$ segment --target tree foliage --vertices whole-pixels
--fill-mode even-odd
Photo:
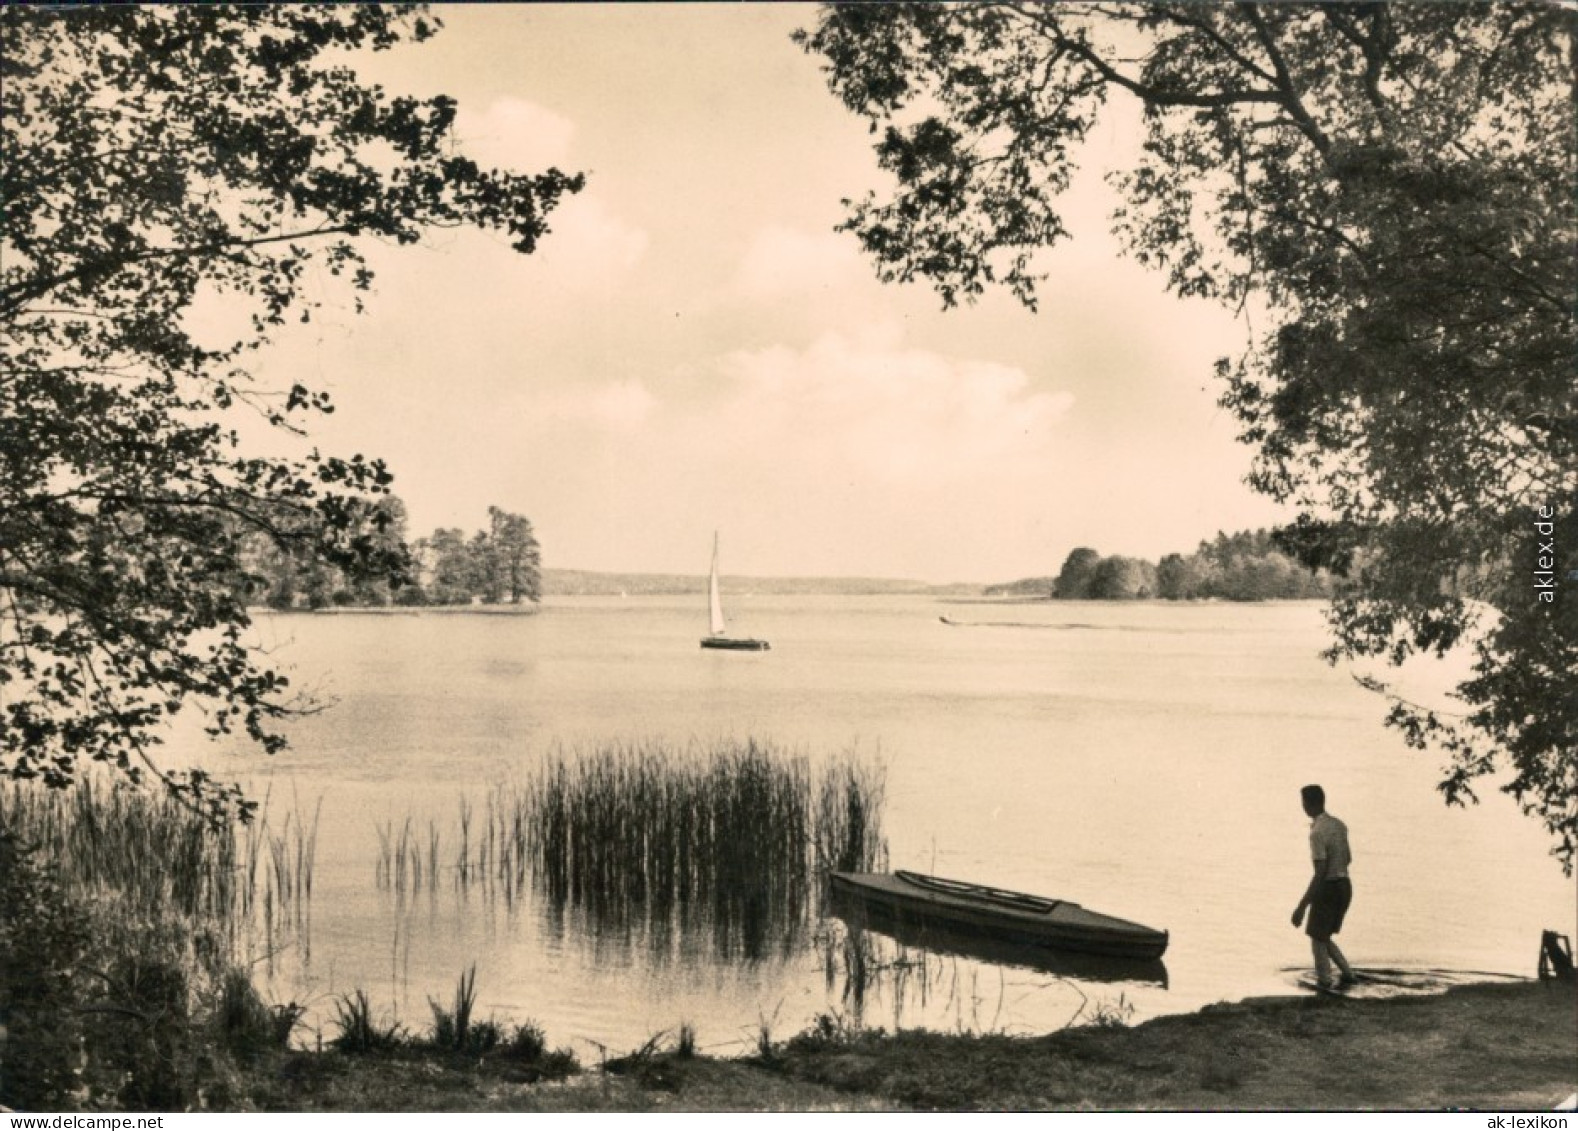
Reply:
[[[1447,754],[1441,787],[1449,803],[1472,799],[1476,780],[1500,772],[1506,789],[1553,833],[1556,853],[1570,871],[1578,843],[1578,601],[1561,580],[1578,566],[1578,386],[1574,370],[1578,300],[1574,11],[1543,3],[1160,3],[829,6],[800,42],[824,59],[833,92],[872,124],[878,160],[897,187],[853,204],[847,222],[886,280],[929,280],[949,305],[999,284],[1034,306],[1039,252],[1066,237],[1055,198],[1068,185],[1079,147],[1111,98],[1137,98],[1143,106],[1144,148],[1133,166],[1108,175],[1123,198],[1114,225],[1131,256],[1164,272],[1174,293],[1264,309],[1270,322],[1240,357],[1219,362],[1224,398],[1256,452],[1252,485],[1299,510],[1292,536],[1311,562],[1348,573],[1331,609],[1332,660],[1473,651],[1474,675],[1455,689],[1460,711],[1411,704],[1378,680],[1408,741]]]
[[[1325,570],[1308,567],[1286,552],[1275,534],[1265,529],[1228,534],[1219,532],[1214,539],[1203,541],[1191,555],[1167,554],[1158,563],[1119,556],[1106,557],[1086,546],[1070,552],[1049,595],[1057,599],[1104,600],[1137,599],[1255,601],[1311,599],[1331,596],[1332,579]]]
[[[321,278],[340,276],[359,303],[372,278],[358,248],[370,239],[409,245],[433,228],[468,225],[501,232],[524,254],[547,232],[547,213],[582,181],[553,169],[531,176],[485,169],[453,150],[454,101],[397,97],[357,79],[347,53],[427,39],[438,25],[416,9],[365,5],[158,6],[10,7],[0,13],[0,103],[4,116],[5,211],[0,239],[0,308],[5,348],[0,413],[0,774],[65,785],[85,760],[111,763],[135,778],[147,770],[217,816],[239,798],[201,773],[161,771],[151,754],[168,715],[199,708],[212,734],[242,731],[271,752],[283,744],[275,723],[289,707],[287,681],[246,647],[243,541],[253,533],[359,580],[400,574],[406,557],[378,535],[395,517],[377,505],[391,478],[381,461],[319,454],[294,460],[249,455],[234,424],[248,411],[281,429],[302,430],[307,415],[332,408],[325,396],[303,384],[271,392],[248,379],[247,360],[285,322],[312,318]],[[193,307],[202,302],[240,313],[245,329],[220,344],[193,333]]]
[[[325,559],[310,532],[297,529],[303,524],[312,524],[317,516],[275,512],[268,528],[250,527],[241,532],[241,558],[246,580],[244,596],[253,605],[261,604],[276,610],[319,609],[331,606],[389,606],[414,588],[415,563],[409,559],[407,511],[403,499],[387,491],[372,502],[352,498],[345,520],[347,535],[354,540],[364,540],[373,552],[398,565],[396,570],[380,574],[348,570]],[[292,529],[304,536],[281,540],[276,532]]]
[[[496,507],[489,507],[488,561],[491,579],[489,591],[498,593],[496,600],[507,598],[510,604],[520,604],[523,599],[539,601],[541,586],[541,562],[540,549],[529,520],[523,516],[506,512]]]
[[[1089,599],[1095,571],[1102,559],[1099,552],[1089,547],[1080,547],[1071,551],[1065,560],[1053,585],[1053,596],[1062,599]]]
[[[1156,567],[1149,562],[1122,556],[1105,557],[1098,563],[1091,579],[1090,597],[1099,600],[1122,600],[1147,598],[1156,595]]]
[[[256,534],[249,537],[250,565],[262,584],[260,602],[278,610],[319,609],[329,606],[450,605],[536,602],[541,599],[541,554],[529,518],[489,507],[489,529],[468,534],[458,528],[442,528],[409,544],[410,568],[394,587],[385,578],[356,580],[312,555],[282,554],[268,537]],[[394,516],[393,521],[372,536],[388,541],[391,549],[405,547],[408,534],[404,503],[391,493],[380,502],[380,510]],[[359,521],[370,523],[370,513]]]

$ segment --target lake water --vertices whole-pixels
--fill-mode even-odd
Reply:
[[[257,631],[297,684],[337,700],[331,709],[292,724],[292,750],[264,764],[259,754],[217,763],[280,810],[321,806],[309,939],[268,963],[272,997],[309,1002],[327,1040],[335,995],[363,987],[383,1014],[425,1027],[429,996],[447,1002],[459,973],[475,962],[480,1014],[541,1023],[551,1041],[595,1062],[599,1044],[616,1055],[687,1022],[708,1051],[749,1047],[765,1021],[779,1039],[831,1011],[875,1025],[1038,1033],[1103,1008],[1138,1018],[1286,989],[1309,949],[1288,918],[1309,876],[1299,785],[1318,780],[1352,835],[1356,900],[1340,941],[1355,964],[1533,974],[1540,929],[1571,930],[1578,908],[1538,826],[1492,788],[1479,808],[1447,809],[1435,789],[1437,758],[1411,751],[1380,723],[1385,704],[1318,658],[1325,631],[1315,604],[1251,606],[1144,604],[953,605],[922,598],[731,597],[737,630],[772,640],[765,655],[700,650],[705,610],[696,598],[551,599],[537,615],[261,615]],[[686,944],[661,954],[529,898],[507,905],[445,882],[404,900],[375,882],[380,825],[440,826],[449,846],[464,797],[476,813],[494,783],[516,779],[551,751],[629,739],[708,742],[721,738],[769,740],[817,762],[855,747],[886,766],[885,827],[893,866],[1063,898],[1171,931],[1165,979],[1121,980],[883,944],[877,974],[856,1001],[836,945],[842,929],[829,921],[789,951],[746,963]]]

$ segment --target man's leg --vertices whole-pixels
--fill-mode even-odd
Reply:
[[[1311,937],[1311,946],[1315,969],[1315,978],[1318,986],[1324,988],[1330,983],[1331,965],[1328,951],[1330,944],[1328,939]]]
[[[1357,980],[1353,970],[1334,939],[1326,940],[1325,947],[1330,957],[1341,971],[1342,981],[1347,982],[1353,982]]]
[[[1344,879],[1332,885],[1335,889],[1336,903],[1334,909],[1334,918],[1330,924],[1331,930],[1326,941],[1328,951],[1341,971],[1341,985],[1351,985],[1357,981],[1352,968],[1335,941],[1335,933],[1340,929],[1352,899],[1352,884]]]

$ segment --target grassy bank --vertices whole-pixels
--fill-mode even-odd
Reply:
[[[557,1080],[511,1055],[466,1055],[415,1042],[371,1051],[279,1052],[254,1059],[231,1084],[230,1105],[245,1110],[471,1110],[475,1112],[566,1112],[686,1110],[1550,1110],[1578,1089],[1578,999],[1574,987],[1530,983],[1459,987],[1439,996],[1352,1002],[1311,997],[1264,998],[1126,1027],[1082,1027],[1044,1036],[856,1035],[824,1026],[747,1060],[717,1060],[676,1050],[672,1039]]]
[[[1462,987],[1440,996],[1380,1001],[1350,1001],[1314,997],[1264,999],[1156,1020],[1134,1027],[1083,1027],[1035,1039],[971,1038],[910,1034],[886,1040],[815,1043],[787,1053],[782,1071],[796,1079],[918,1108],[1053,1109],[1335,1109],[1550,1108],[1578,1088],[1578,997],[1571,986],[1522,984]]]
[[[287,1052],[253,1067],[244,1104],[263,1110],[553,1111],[759,1110],[1547,1110],[1578,1089],[1578,996],[1573,987],[1527,983],[1460,987],[1440,996],[1372,1001],[1295,998],[1260,999],[1134,1026],[1092,1026],[1034,1038],[853,1034],[826,1025],[746,1060],[719,1060],[677,1052],[670,1041],[553,1082],[537,1082],[507,1061],[449,1056],[410,1049],[373,1054]]]

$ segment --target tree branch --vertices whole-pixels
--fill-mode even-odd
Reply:
[[[1387,48],[1381,41],[1382,26],[1387,17],[1384,8],[1377,8],[1370,15],[1373,32],[1370,36],[1364,35],[1348,16],[1334,8],[1327,7],[1320,10],[1337,32],[1358,48],[1365,59],[1365,70],[1362,79],[1367,98],[1386,132],[1395,133],[1396,119],[1389,102],[1380,89],[1379,81],[1388,57]]]
[[[1208,19],[1189,19],[1180,11],[1174,9],[1162,12],[1162,17],[1171,22],[1192,30],[1206,37],[1242,70],[1259,78],[1268,83],[1275,83],[1275,76],[1238,50],[1233,44],[1218,32]]]
[[[1079,58],[1109,82],[1126,90],[1152,105],[1174,107],[1219,108],[1255,103],[1284,105],[1283,97],[1278,92],[1261,90],[1227,91],[1204,93],[1162,89],[1126,75],[1110,64],[1087,44],[1065,33],[1056,15],[1046,16],[1041,8],[1027,9],[1019,3],[1004,3],[999,7],[1035,25],[1048,35],[1059,48]]]
[[[11,317],[26,303],[42,297],[59,287],[88,275],[112,272],[136,263],[165,258],[192,258],[216,254],[232,254],[236,251],[272,244],[336,234],[355,235],[359,229],[348,225],[328,225],[311,230],[247,239],[225,239],[205,244],[168,248],[156,248],[134,254],[117,256],[91,261],[63,274],[16,284],[0,290],[5,299],[0,305],[0,314]]]
[[[1280,95],[1276,100],[1288,113],[1296,125],[1324,159],[1329,156],[1331,144],[1302,103],[1294,86],[1292,76],[1271,32],[1260,12],[1259,5],[1251,0],[1239,0],[1238,10],[1244,13],[1269,57],[1276,75],[1276,84]]]

